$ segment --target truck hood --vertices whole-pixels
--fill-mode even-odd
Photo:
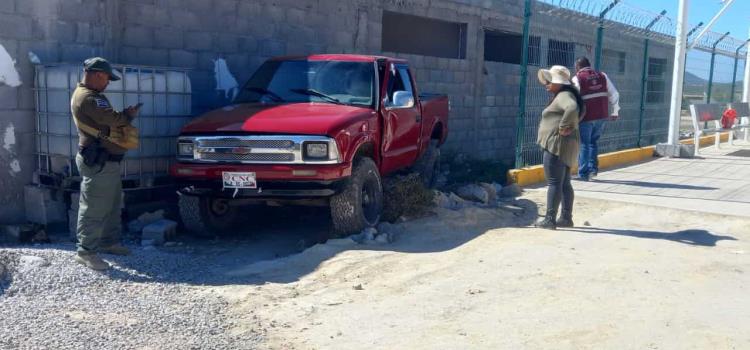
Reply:
[[[183,127],[182,133],[197,134],[208,134],[226,132],[270,133],[285,134],[320,135],[331,135],[336,131],[355,121],[368,118],[376,112],[371,109],[362,107],[312,102],[310,103],[296,103],[279,105],[257,104],[259,103],[230,105],[204,114]]]

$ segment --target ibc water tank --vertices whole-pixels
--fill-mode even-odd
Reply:
[[[139,115],[132,123],[140,130],[141,140],[139,149],[129,151],[123,164],[123,175],[145,174],[163,174],[167,172],[169,164],[174,160],[176,138],[180,130],[191,118],[192,88],[187,71],[137,66],[113,65],[120,80],[111,81],[104,93],[114,109],[120,111],[128,106],[143,103]],[[70,110],[70,96],[83,76],[82,65],[49,65],[37,67],[36,83],[37,99],[37,146],[40,157],[64,157],[73,160],[77,151],[78,135]],[[62,169],[50,169],[50,172],[58,172]]]

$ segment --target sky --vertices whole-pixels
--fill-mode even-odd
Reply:
[[[750,0],[735,0],[731,6],[714,25],[710,30],[721,33],[730,32],[730,35],[738,39],[748,39],[750,27]],[[688,17],[689,29],[700,22],[707,24],[720,9],[722,5],[720,0],[690,0]],[[679,0],[671,0],[656,1],[651,0],[623,0],[623,2],[657,13],[663,10],[667,10],[667,16],[676,20]],[[711,54],[690,52],[688,60],[686,70],[703,78],[708,79]],[[717,56],[714,75],[716,81],[723,82],[731,81],[734,61],[725,57]],[[738,80],[742,78],[742,60],[738,69]]]

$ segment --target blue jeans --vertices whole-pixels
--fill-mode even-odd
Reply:
[[[598,148],[597,143],[603,131],[606,119],[602,119],[586,122],[579,123],[580,136],[581,140],[580,151],[578,159],[578,175],[583,178],[587,178],[593,173],[598,173]]]

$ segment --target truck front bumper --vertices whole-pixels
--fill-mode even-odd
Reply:
[[[180,193],[187,195],[222,197],[227,198],[246,198],[267,199],[282,198],[291,199],[320,198],[329,197],[339,192],[343,183],[351,174],[351,163],[328,165],[249,165],[215,164],[177,163],[170,168],[170,172],[177,183]],[[256,173],[257,189],[224,189],[222,183],[222,174],[224,172],[252,172]]]

